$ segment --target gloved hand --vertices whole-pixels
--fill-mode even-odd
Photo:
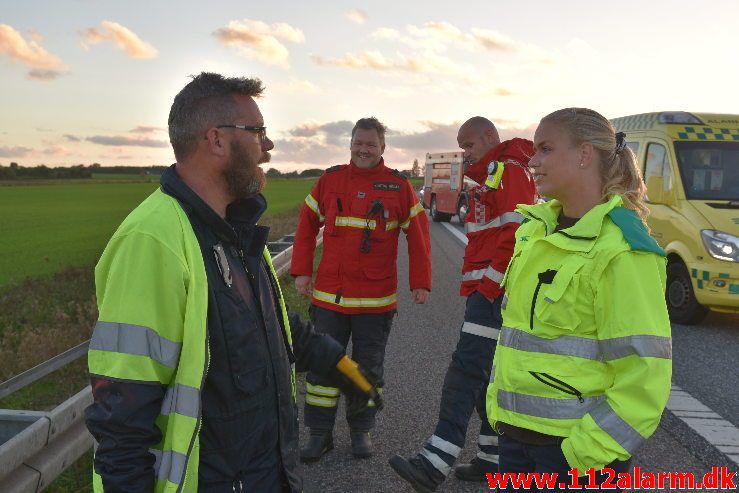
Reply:
[[[361,411],[370,406],[376,407],[378,411],[383,409],[383,402],[377,387],[377,380],[374,374],[358,365],[355,361],[344,355],[339,361],[335,367],[341,376],[341,380],[348,382],[351,387],[349,392],[345,392],[353,397],[348,397],[348,415],[351,416]],[[342,384],[338,387],[344,391]]]

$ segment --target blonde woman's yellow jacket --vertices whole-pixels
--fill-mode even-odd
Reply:
[[[503,304],[503,325],[494,359],[491,380],[487,393],[488,418],[494,427],[500,422],[563,438],[562,450],[569,465],[583,472],[590,467],[599,469],[615,460],[626,460],[655,431],[668,398],[671,384],[671,330],[664,296],[666,273],[665,253],[652,238],[636,213],[624,207],[621,197],[616,196],[593,208],[572,227],[555,232],[562,205],[555,200],[534,206],[519,205],[517,210],[526,218],[517,231],[514,253],[503,280],[506,292]]]

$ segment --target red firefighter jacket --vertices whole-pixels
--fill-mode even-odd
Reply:
[[[517,204],[533,204],[536,200],[536,186],[528,170],[528,161],[534,153],[532,142],[525,139],[515,138],[501,143],[489,151],[465,171],[465,175],[480,184],[469,191],[469,211],[465,220],[465,228],[468,240],[463,262],[463,278],[460,290],[460,295],[467,296],[476,291],[491,299],[498,297],[503,292],[499,284],[502,279],[512,254],[515,241],[514,234],[523,218],[519,213],[514,212]]]
[[[409,283],[411,289],[431,289],[432,278],[428,219],[409,181],[395,170],[387,168],[382,159],[376,167],[369,169],[358,168],[353,163],[335,166],[326,170],[304,201],[294,242],[291,269],[291,276],[312,276],[316,237],[321,226],[325,226],[323,237],[323,252],[316,276],[312,302],[318,306],[347,314],[390,311],[396,309],[398,237],[401,230],[406,234],[410,267]]]

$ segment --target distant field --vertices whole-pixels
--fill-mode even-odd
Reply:
[[[0,286],[26,278],[47,275],[70,267],[94,264],[113,232],[126,215],[158,186],[158,180],[151,183],[105,183],[96,182],[68,184],[61,183],[0,188]],[[269,204],[269,214],[277,214],[296,208],[308,193],[314,182],[310,180],[278,180],[269,181],[265,191]]]

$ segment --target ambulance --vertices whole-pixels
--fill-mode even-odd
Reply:
[[[691,113],[681,111],[648,113],[612,119],[617,131],[625,131],[627,144],[635,154],[647,187],[647,204],[650,210],[648,222],[652,235],[668,254],[666,300],[671,320],[680,324],[696,324],[702,321],[710,309],[720,312],[739,313],[739,115]]]

